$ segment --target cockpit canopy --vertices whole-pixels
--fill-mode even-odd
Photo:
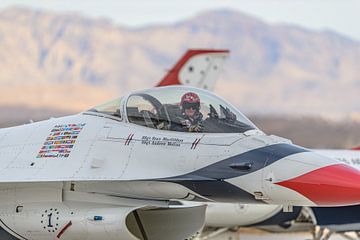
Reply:
[[[135,93],[129,96],[126,105],[126,114],[129,122],[147,127],[166,130],[189,132],[224,133],[243,132],[256,128],[249,120],[232,106],[209,92],[194,88],[178,87],[166,87],[164,88],[156,88]],[[187,108],[191,108],[189,111]]]
[[[187,132],[222,133],[241,133],[258,128],[251,122],[233,106],[222,99],[207,91],[195,88],[174,86],[168,87],[155,88],[134,93],[129,96],[124,102],[125,103],[123,116],[131,123],[155,129],[164,130]],[[97,107],[89,111],[98,112],[115,116],[120,116],[120,99],[118,99]]]

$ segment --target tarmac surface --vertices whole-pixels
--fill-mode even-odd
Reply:
[[[245,233],[240,235],[239,239],[242,240],[312,240],[312,237],[310,233],[291,233],[271,234],[253,234]],[[343,240],[347,239],[339,235],[335,234],[331,236],[329,240]],[[228,240],[227,238],[223,238],[223,240]],[[238,239],[234,239],[232,240],[236,240]]]
[[[222,235],[211,238],[205,239],[208,240],[313,240],[312,236],[310,232],[304,232],[282,233],[271,233],[259,230],[249,229],[241,229],[239,232],[230,234],[228,232],[226,235]],[[349,233],[347,234],[352,238],[346,238],[338,234],[334,234],[328,239],[331,240],[339,240],[354,239],[358,239],[355,234]]]

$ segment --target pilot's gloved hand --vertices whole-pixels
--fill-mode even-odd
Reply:
[[[189,132],[202,132],[204,128],[204,126],[200,123],[193,125],[188,128]]]
[[[164,130],[169,130],[169,126],[164,122],[162,122],[156,126],[157,129]]]
[[[181,123],[184,128],[188,128],[192,125],[191,124],[190,120],[185,119],[187,120],[182,120]]]

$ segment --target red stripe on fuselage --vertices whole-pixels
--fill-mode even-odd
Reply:
[[[337,164],[321,168],[307,173],[298,177],[285,181],[276,183],[276,184],[293,190],[301,194],[315,203],[319,205],[335,206],[359,204],[360,202],[360,171],[344,164]]]
[[[72,226],[72,222],[71,221],[62,228],[64,229],[61,229],[57,236],[58,239],[62,238],[61,237],[67,229],[71,226]]]

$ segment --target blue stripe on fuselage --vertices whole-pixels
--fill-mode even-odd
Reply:
[[[212,180],[208,181],[201,180],[203,181],[177,181],[177,183],[193,191],[202,196],[214,201],[223,202],[232,202],[236,201],[237,202],[255,203],[259,204],[264,202],[261,200],[256,200],[253,195],[244,190],[241,189],[225,181],[219,180]]]
[[[221,180],[233,178],[248,174],[254,172],[263,168],[285,157],[298,153],[304,152],[308,152],[309,150],[290,144],[281,143],[279,144],[270,145],[259,148],[254,149],[243,153],[220,161],[185,175],[175,177],[167,178],[163,179],[172,181],[177,180]],[[230,166],[237,166],[248,163],[252,165],[249,170],[243,170],[235,169]]]
[[[309,151],[294,145],[281,143],[267,146],[251,150],[247,152],[231,157],[195,171],[188,174],[169,178],[159,179],[161,181],[173,182],[182,185],[191,190],[203,196],[213,200],[226,202],[230,200],[233,201],[235,200],[240,202],[255,203],[263,202],[260,200],[255,200],[254,196],[246,191],[223,180],[245,175],[263,168],[283,158],[294,154]],[[231,166],[244,164],[251,163],[251,169],[245,170],[233,169]]]

